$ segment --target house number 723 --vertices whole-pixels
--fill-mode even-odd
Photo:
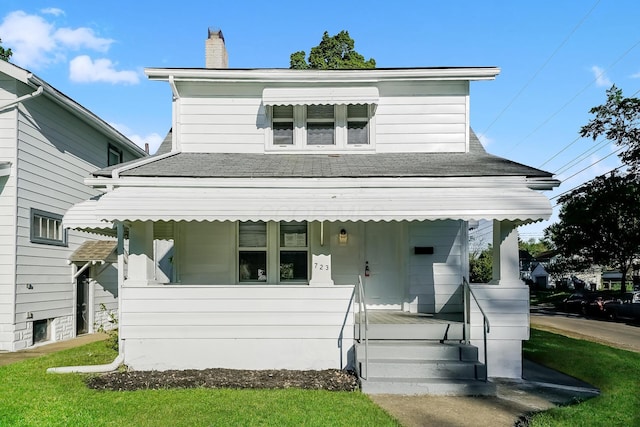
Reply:
[[[319,270],[329,270],[329,264],[326,264],[314,263],[314,269]]]

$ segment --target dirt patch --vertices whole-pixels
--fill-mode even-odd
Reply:
[[[86,381],[89,388],[100,390],[129,391],[145,389],[196,388],[275,389],[296,388],[305,389],[337,391],[353,391],[358,389],[358,380],[354,373],[341,370],[307,370],[303,371],[289,370],[244,370],[222,369],[206,369],[202,370],[135,371],[115,372],[92,377]]]

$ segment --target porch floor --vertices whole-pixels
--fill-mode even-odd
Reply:
[[[369,324],[441,324],[445,323],[450,324],[463,323],[463,313],[441,313],[437,314],[419,313],[414,313],[392,310],[367,310]],[[364,314],[360,313],[356,313],[355,318],[356,323],[360,322],[360,315],[364,321]]]

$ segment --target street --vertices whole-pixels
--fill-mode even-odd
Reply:
[[[579,315],[549,310],[540,309],[533,307],[530,316],[531,326],[537,328],[571,337],[588,340],[636,352],[640,352],[640,323],[629,321],[619,321],[615,322],[603,319],[597,319],[585,318]]]

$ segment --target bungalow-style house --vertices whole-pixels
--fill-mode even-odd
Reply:
[[[119,266],[125,266],[124,241],[129,238],[128,273],[120,275],[120,350],[125,364],[137,371],[217,367],[247,369],[301,369],[356,368],[363,379],[363,390],[373,393],[482,393],[485,377],[521,377],[521,342],[529,337],[528,289],[519,278],[517,225],[548,218],[552,212],[548,199],[539,192],[558,185],[549,173],[487,154],[469,126],[470,81],[495,79],[498,67],[458,67],[346,70],[227,69],[225,54],[212,58],[205,69],[146,68],[149,79],[169,83],[173,93],[172,148],[163,154],[95,171],[86,183],[104,194],[73,206],[64,216],[64,226],[97,232],[116,226],[120,243]],[[491,283],[468,285],[468,222],[482,218],[494,221],[494,277]],[[221,33],[210,32],[206,50],[224,53]],[[171,244],[172,252],[157,251]]]
[[[62,228],[62,217],[66,210],[76,203],[98,194],[97,190],[87,187],[82,181],[95,169],[143,157],[146,153],[98,117],[30,72],[5,61],[0,61],[0,351],[16,351],[42,342],[62,340],[92,331],[105,323],[108,311],[117,309],[117,269],[107,261],[115,261],[115,243],[100,236]]]

